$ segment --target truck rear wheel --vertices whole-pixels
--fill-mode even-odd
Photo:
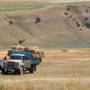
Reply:
[[[37,69],[37,66],[35,64],[33,67],[34,71],[38,70]]]
[[[31,73],[35,73],[33,72],[37,70],[37,66],[35,65],[31,65],[30,72]]]
[[[34,71],[32,67],[29,72],[32,73],[34,73]]]

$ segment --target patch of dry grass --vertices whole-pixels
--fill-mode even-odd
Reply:
[[[52,60],[50,61],[55,60],[90,60],[90,49],[88,48],[82,48],[80,49],[63,49],[59,50],[55,49],[57,50],[49,49],[50,50],[46,49],[48,50],[44,50],[45,54],[45,59],[43,60]]]
[[[3,85],[0,85],[0,90],[90,90],[90,81],[89,83],[87,82],[83,82],[85,83],[81,82],[69,81],[70,82],[65,81],[67,82],[60,82],[62,81],[58,82],[54,82],[46,81],[48,82],[43,81],[43,83],[41,80],[41,83],[36,83],[39,85],[37,86],[36,84],[36,86],[32,88],[31,84],[29,83],[31,82],[20,82],[22,83],[18,82],[20,83],[15,83]]]
[[[32,85],[31,87],[30,83],[24,82],[19,83],[21,82],[17,83],[6,83],[8,84],[4,83],[6,84],[1,84],[0,86],[0,90],[33,90]]]

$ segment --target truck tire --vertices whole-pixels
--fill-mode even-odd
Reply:
[[[37,65],[33,65],[34,72],[35,71],[37,70]]]
[[[1,74],[8,75],[8,71],[6,71],[3,69],[2,68]]]
[[[18,72],[19,75],[23,75],[24,73],[24,68],[25,67],[21,66]]]
[[[31,64],[30,73],[34,73],[34,65],[32,65]]]
[[[5,70],[3,68],[1,71],[1,74],[5,74]]]

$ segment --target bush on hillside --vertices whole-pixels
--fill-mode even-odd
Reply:
[[[11,25],[15,24],[13,22],[13,21],[10,20],[9,23]]]

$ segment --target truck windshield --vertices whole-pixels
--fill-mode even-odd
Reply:
[[[21,56],[10,56],[10,59],[14,59],[21,60],[24,58]]]

